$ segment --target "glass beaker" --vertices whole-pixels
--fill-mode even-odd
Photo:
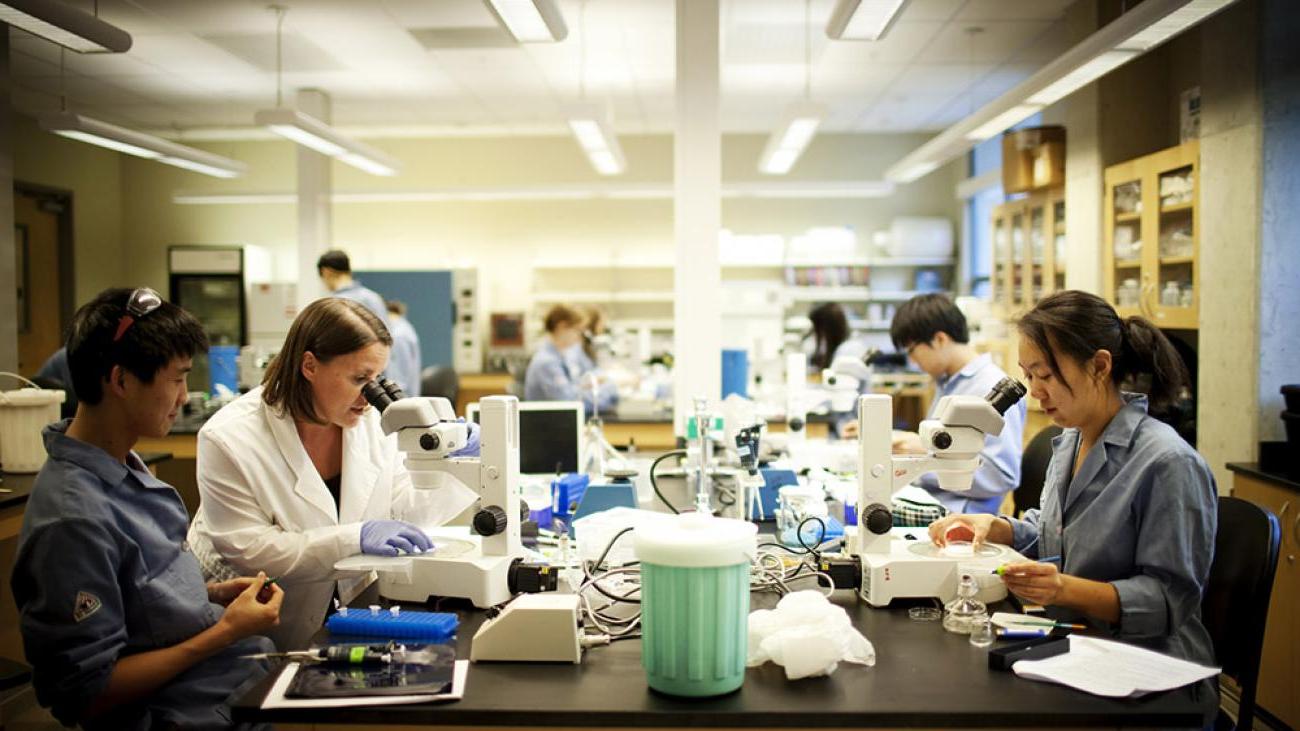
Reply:
[[[960,634],[970,634],[975,627],[990,620],[985,603],[976,599],[978,587],[973,576],[964,573],[959,582],[956,598],[946,604],[943,625],[948,631]]]

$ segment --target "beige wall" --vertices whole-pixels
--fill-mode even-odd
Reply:
[[[16,183],[29,183],[71,191],[74,199],[73,214],[76,303],[84,302],[106,287],[123,285],[125,270],[122,224],[123,202],[123,164],[127,157],[118,153],[63,138],[40,130],[32,119],[14,114],[14,179]]]
[[[403,269],[478,267],[488,308],[525,309],[530,303],[533,261],[606,260],[632,252],[667,261],[673,256],[672,200],[588,200],[335,203],[334,242],[352,253],[354,267]],[[294,182],[292,144],[277,142],[228,142],[204,148],[248,162],[252,171],[246,178],[232,181],[207,178],[146,161],[127,159],[123,170],[130,189],[123,202],[126,249],[141,279],[164,286],[168,244],[254,244],[272,252],[277,278],[292,278],[296,251],[293,204],[177,205],[171,199],[174,192],[292,192]],[[523,187],[604,183],[591,169],[570,137],[527,138],[391,139],[372,142],[404,162],[404,173],[391,179],[365,175],[343,165],[335,165],[335,191],[418,191],[471,187]],[[940,215],[957,219],[953,167],[904,187],[885,199],[748,199],[723,201],[723,225],[739,233],[798,234],[813,226],[852,225],[862,236],[886,227],[896,215]],[[788,180],[880,180],[885,167],[921,143],[926,135],[819,135]],[[622,137],[629,173],[611,182],[667,184],[671,177],[671,139],[667,136]],[[725,181],[759,181],[756,165],[765,136],[727,136],[723,148]]]

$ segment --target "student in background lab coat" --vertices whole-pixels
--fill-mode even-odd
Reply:
[[[476,492],[461,485],[428,492],[414,490],[394,437],[383,435],[378,414],[361,395],[362,386],[382,372],[387,363],[392,340],[385,326],[366,307],[349,300],[330,298],[314,301],[294,319],[282,350],[269,367],[262,385],[219,411],[199,432],[197,470],[201,501],[188,538],[209,576],[260,570],[279,578],[286,594],[280,627],[269,635],[280,649],[302,649],[325,619],[336,591],[345,605],[369,585],[375,574],[342,574],[333,568],[337,560],[360,553],[388,555],[431,548],[422,529],[442,524],[475,502]]]
[[[1214,665],[1215,653],[1199,611],[1211,564],[1217,526],[1217,494],[1213,477],[1202,457],[1169,426],[1147,414],[1148,396],[1121,391],[1121,385],[1150,378],[1150,401],[1165,402],[1177,397],[1187,374],[1177,353],[1162,331],[1140,317],[1121,318],[1107,302],[1087,292],[1064,291],[1045,298],[1019,322],[1019,360],[1032,394],[1064,432],[1055,439],[1038,509],[1027,511],[1023,520],[991,515],[952,515],[930,525],[930,537],[939,544],[958,537],[1010,545],[1031,559],[1059,558],[1059,563],[1035,562],[1009,565],[1003,577],[1008,589],[1027,602],[1047,606],[1055,619],[1088,623],[1100,632],[1196,663]]]
[[[587,414],[610,412],[618,401],[617,387],[610,381],[598,381],[594,398],[590,381],[583,381],[572,351],[581,346],[585,317],[575,309],[565,304],[557,304],[550,309],[544,319],[546,338],[531,359],[525,375],[525,401],[582,401]]]
[[[410,321],[406,319],[407,307],[402,301],[386,300],[385,304],[389,317],[388,323],[393,342],[387,376],[394,380],[407,396],[419,396],[421,388],[421,347],[419,337]]]

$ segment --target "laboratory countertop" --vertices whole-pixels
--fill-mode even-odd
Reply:
[[[721,697],[698,699],[675,698],[649,690],[642,667],[640,640],[629,640],[587,650],[581,664],[476,663],[471,666],[463,699],[449,704],[264,711],[259,707],[275,676],[271,676],[234,704],[234,721],[298,724],[531,727],[733,727],[802,728],[851,727],[1074,727],[1091,726],[1202,727],[1202,715],[1215,701],[1195,686],[1135,699],[1108,699],[987,669],[987,650],[971,646],[965,636],[949,633],[937,622],[913,622],[903,607],[871,609],[849,592],[839,592],[835,598],[875,647],[878,659],[874,668],[842,663],[832,676],[787,681],[781,668],[770,663],[748,670],[741,690]],[[469,608],[459,611],[461,623],[456,644],[459,657],[468,657],[471,638],[485,613]],[[754,608],[774,606],[775,595],[753,594]]]
[[[1286,442],[1260,442],[1259,462],[1233,462],[1226,465],[1231,471],[1273,483],[1300,492],[1300,457],[1291,450]]]
[[[612,424],[666,424],[674,422],[671,412],[662,412],[656,414],[639,416],[601,415],[601,421]],[[809,413],[807,419],[808,423],[832,423],[838,419],[834,414],[815,414]],[[769,419],[769,423],[780,423],[782,419]]]

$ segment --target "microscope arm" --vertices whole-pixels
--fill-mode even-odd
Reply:
[[[936,458],[928,454],[911,456],[894,456],[892,461],[893,465],[893,478],[891,495],[897,492],[923,474],[933,472],[937,473],[954,472],[969,475],[979,468],[981,461],[978,456],[968,459]],[[972,485],[967,479],[963,485],[959,484],[944,489],[955,491],[968,490]]]

